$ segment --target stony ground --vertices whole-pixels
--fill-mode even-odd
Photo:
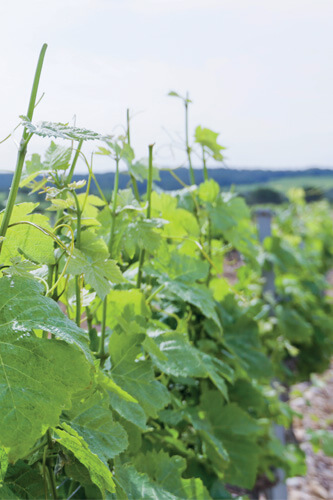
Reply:
[[[294,432],[297,439],[301,444],[301,447],[306,454],[307,474],[305,477],[296,477],[288,480],[289,500],[309,500],[326,499],[333,500],[333,458],[326,457],[322,452],[314,453],[310,444],[306,433],[306,429],[328,429],[333,430],[333,364],[331,369],[321,376],[314,378],[312,383],[302,383],[297,385],[292,388],[292,392],[291,405],[294,410],[303,415],[303,419],[295,418],[294,425]]]

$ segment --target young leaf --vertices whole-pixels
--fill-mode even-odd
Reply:
[[[70,163],[71,155],[71,148],[67,148],[56,144],[52,141],[49,147],[46,151],[45,154],[44,162],[43,160],[44,169],[49,170],[65,170],[69,167]]]
[[[91,451],[96,455],[107,465],[108,460],[113,458],[124,451],[128,445],[127,434],[121,425],[113,420],[111,410],[103,405],[101,401],[91,405],[86,406],[83,401],[71,411],[66,412],[66,417],[72,427],[85,441],[88,445]]]
[[[178,93],[174,91],[170,91],[168,94],[168,96],[172,96],[180,98],[182,98]]]
[[[216,181],[212,180],[214,179],[210,179],[200,184],[198,192],[199,196],[200,199],[205,202],[213,203],[216,199],[220,191],[220,188]]]
[[[114,328],[118,323],[118,319],[122,317],[128,317],[125,313],[126,308],[132,310],[133,317],[134,316],[150,317],[151,312],[146,303],[144,295],[139,289],[132,289],[128,290],[111,290],[107,297],[107,323],[110,328]],[[98,310],[98,317],[101,318],[101,310]]]
[[[169,394],[165,387],[159,382],[155,380],[151,362],[142,360],[136,361],[137,357],[141,351],[141,343],[144,338],[144,334],[133,335],[113,333],[110,338],[110,344],[109,348],[111,356],[112,367],[111,374],[114,381],[127,392],[135,398],[143,408],[148,416],[157,417],[157,411],[169,403]]]
[[[115,480],[125,493],[128,500],[148,499],[169,500],[178,500],[178,498],[173,495],[150,479],[148,475],[139,473],[133,466],[127,464],[123,465],[119,464],[116,464],[115,473]]]
[[[154,482],[167,491],[173,494],[176,498],[196,500],[208,500],[211,498],[207,490],[199,478],[192,478],[184,479],[182,475],[186,469],[187,465],[186,460],[182,457],[175,455],[170,457],[167,453],[161,450],[160,452],[153,451],[138,455],[135,459],[134,463],[138,471],[142,473],[146,473]]]
[[[89,256],[87,256],[79,250],[75,249],[66,272],[70,274],[77,275],[84,274],[86,283],[93,287],[99,297],[103,300],[110,291],[111,287],[110,283],[121,283],[125,281],[115,261],[106,259],[97,255],[94,259]]]
[[[213,158],[218,161],[223,161],[223,156],[220,151],[226,148],[217,143],[217,138],[219,134],[214,132],[207,128],[202,128],[201,126],[197,126],[195,133],[195,142],[200,144],[204,147],[208,148],[212,154]]]
[[[209,377],[216,387],[219,390],[226,400],[228,400],[228,391],[227,386],[225,380],[232,381],[234,377],[234,373],[232,369],[228,365],[217,358],[202,352],[200,352],[201,357],[203,364],[207,371]]]
[[[258,379],[263,378],[269,378],[272,374],[272,366],[267,356],[262,352],[262,348],[260,344],[257,324],[253,320],[249,320],[249,318],[244,317],[234,322],[233,326],[225,329],[224,336],[224,341],[229,350],[237,356],[237,361],[243,370],[245,375],[251,377]]]
[[[88,361],[92,363],[92,357],[88,347],[88,339],[84,331],[79,328],[63,314],[58,305],[51,299],[42,295],[44,288],[37,280],[14,276],[10,278],[6,277],[0,278],[0,302],[2,305],[0,309],[0,340],[10,338],[12,341],[23,340],[35,330],[41,330],[50,332],[57,338],[75,346],[84,353]]]
[[[2,246],[0,262],[9,264],[12,257],[20,254],[20,250],[24,252],[25,256],[31,260],[36,261],[42,264],[52,264],[55,262],[53,245],[54,247],[54,242],[51,237],[31,225],[25,224],[20,224],[9,228]],[[30,214],[34,209],[38,207],[38,204],[30,203],[23,203],[15,206],[12,215],[11,224],[23,221],[27,221],[37,225],[49,231],[52,231],[46,216],[39,214]],[[0,223],[4,215],[0,214]]]
[[[97,133],[87,129],[75,127],[71,127],[66,124],[43,121],[37,124],[33,124],[30,120],[25,119],[22,123],[24,127],[29,131],[27,132],[43,137],[53,137],[62,139],[77,140],[77,141],[84,140],[82,141],[91,140],[105,140],[109,137]]]
[[[61,425],[63,429],[55,429],[58,443],[65,448],[73,453],[76,458],[88,469],[92,481],[100,490],[104,500],[106,497],[106,492],[115,492],[115,486],[112,475],[108,467],[102,462],[98,456],[91,451],[88,445],[85,441],[75,430],[65,423]]]
[[[195,306],[201,311],[203,315],[214,320],[217,326],[221,326],[216,312],[215,305],[211,291],[205,287],[198,285],[194,285],[190,288],[187,283],[183,283],[183,282],[179,280],[175,280],[166,283],[166,290],[177,297],[179,299]]]
[[[164,360],[157,357],[146,342],[144,342],[145,349],[149,352],[155,366],[162,372],[179,377],[207,377],[207,372],[200,358],[200,352],[190,344],[186,336],[178,333],[170,332],[156,332],[157,336],[154,332],[151,332],[152,337],[162,353],[165,355],[166,359]]]
[[[42,161],[41,163],[41,158],[39,154],[32,154],[31,159],[32,160],[26,160],[25,165],[26,170],[28,175],[32,174],[37,173],[42,170],[43,170],[44,167]]]
[[[133,424],[139,428],[143,430],[147,430],[147,424],[146,426],[147,417],[144,410],[138,402],[134,402],[126,400],[122,398],[117,394],[113,392],[109,391],[109,400],[111,408],[120,416],[124,419]]]

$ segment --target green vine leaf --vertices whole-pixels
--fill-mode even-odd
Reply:
[[[0,415],[2,424],[0,430],[0,444],[9,449],[9,457],[13,461],[26,455],[37,439],[43,435],[49,426],[57,426],[62,411],[71,406],[71,400],[74,393],[89,386],[91,379],[91,368],[80,351],[73,346],[61,341],[50,339],[42,339],[27,335],[30,331],[16,313],[12,319],[8,312],[12,306],[9,300],[1,309],[0,324],[0,385],[2,389]],[[17,308],[13,305],[13,313],[17,312]]]
[[[15,465],[9,465],[5,479],[4,486],[0,490],[0,500],[7,500],[32,499],[43,498],[45,495],[44,481],[40,473],[35,469],[31,467],[21,460],[19,460]]]
[[[106,497],[106,491],[111,493],[115,491],[115,486],[111,472],[108,467],[100,459],[97,455],[92,452],[86,442],[75,430],[65,423],[62,424],[62,429],[57,428],[55,430],[57,442],[62,446],[74,454],[74,455],[88,470],[92,481],[100,490],[104,500]]]
[[[134,463],[137,469],[141,473],[145,473],[155,482],[161,487],[172,494],[177,498],[184,499],[198,500],[199,499],[210,500],[211,498],[207,490],[199,478],[193,478],[183,479],[182,474],[186,471],[187,464],[184,458],[177,455],[169,456],[166,452],[162,451],[152,451],[145,454],[142,453],[134,458]]]
[[[84,274],[86,283],[90,285],[96,292],[99,297],[103,300],[110,291],[111,289],[111,283],[117,284],[126,281],[123,276],[119,268],[114,260],[108,260],[98,255],[93,258],[89,255],[87,255],[75,248],[67,270],[68,274],[77,275]]]
[[[112,332],[109,348],[111,355],[112,368],[111,373],[113,380],[122,388],[136,399],[144,410],[147,416],[157,417],[157,411],[167,405],[170,399],[167,389],[159,382],[155,380],[151,361],[135,360],[141,351],[141,344],[146,335],[142,334],[134,334],[130,335],[123,333]]]
[[[150,344],[145,341],[144,344],[145,349],[149,352],[154,364],[158,369],[167,374],[173,375],[177,377],[207,377],[207,371],[201,360],[199,351],[189,343],[186,335],[173,332],[150,332],[151,335],[159,349],[164,355],[164,359],[156,356],[155,352],[151,349]]]
[[[170,493],[150,479],[148,475],[139,473],[133,466],[127,464],[123,465],[116,465],[115,474],[115,481],[124,492],[128,500],[148,499],[169,500],[177,500],[177,497]]]
[[[221,150],[226,149],[217,143],[217,139],[220,133],[216,133],[211,130],[207,128],[203,128],[200,126],[198,126],[195,131],[195,142],[198,143],[204,147],[208,148],[212,155],[215,160],[220,161],[224,159],[222,153],[221,155]]]
[[[53,264],[55,261],[53,247],[53,239],[49,236],[31,225],[25,224],[19,224],[9,228],[2,246],[0,262],[9,264],[12,256],[19,255],[22,251],[28,260],[36,261],[42,264]],[[27,221],[35,224],[49,231],[52,231],[46,216],[38,213],[31,213],[38,207],[38,203],[22,203],[15,206],[11,218],[11,224],[23,221]],[[0,224],[3,217],[3,212],[0,216]],[[38,245],[35,244],[37,239]]]
[[[111,410],[107,407],[103,406],[101,398],[97,397],[97,402],[93,400],[91,404],[87,404],[83,401],[72,410],[66,413],[66,417],[71,426],[85,441],[88,445],[91,451],[95,454],[107,465],[107,461],[122,453],[128,446],[127,434],[121,425],[113,420]]]
[[[9,338],[12,341],[23,340],[29,336],[33,335],[33,330],[41,330],[50,332],[57,339],[64,340],[67,344],[71,344],[83,352],[87,360],[92,363],[92,356],[89,350],[87,334],[64,315],[57,304],[51,299],[42,295],[44,288],[38,281],[21,277],[4,277],[0,279],[0,327],[0,339],[4,341]]]
[[[23,126],[27,129],[29,133],[37,135],[43,137],[53,137],[61,139],[75,140],[79,141],[81,140],[85,141],[90,140],[99,140],[103,141],[109,139],[109,136],[102,135],[93,131],[83,128],[74,127],[68,126],[68,124],[44,121],[34,124],[25,116],[21,116]]]

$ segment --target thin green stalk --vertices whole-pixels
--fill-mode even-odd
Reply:
[[[82,326],[81,325],[81,295],[80,280],[80,276],[75,276],[75,283],[76,303],[76,310],[75,321],[78,327]]]
[[[80,280],[80,276],[76,276],[75,279],[76,302],[76,316],[75,320],[78,327],[80,327],[81,323],[81,295]],[[76,244],[76,248],[80,249],[81,237],[81,210],[77,194],[73,191],[73,195],[75,202],[76,206],[77,218],[77,223]]]
[[[54,283],[57,283],[59,275],[59,267],[57,262],[54,267]],[[54,289],[52,296],[53,300],[58,301],[58,289],[57,285]]]
[[[204,180],[207,181],[209,177],[208,176],[208,171],[206,163],[206,159],[204,146],[202,146],[202,154],[203,166]]]
[[[117,196],[119,184],[119,162],[120,160],[118,156],[116,158],[116,169],[114,185],[113,193],[112,206],[111,219],[110,234],[109,245],[108,246],[111,259],[112,257],[112,251],[114,235],[115,227],[116,212],[117,202]]]
[[[48,465],[47,468],[49,476],[51,489],[52,495],[52,499],[57,500],[58,498],[56,486],[56,482],[54,472],[54,468],[50,465]]]
[[[53,279],[54,265],[49,265],[48,268],[48,272],[47,283],[50,289],[51,288],[52,288]]]
[[[153,166],[153,145],[149,145],[149,168],[148,172],[147,193],[147,209],[146,216],[149,220],[151,217],[151,200],[152,188]],[[137,288],[140,289],[142,280],[142,270],[145,258],[145,250],[141,249],[140,251],[138,268],[137,283]]]
[[[103,303],[102,317],[101,332],[101,338],[99,354],[100,362],[101,369],[104,365],[106,359],[105,348],[105,343],[106,327],[106,323],[107,303],[107,297],[105,297]]]
[[[149,304],[160,292],[164,289],[166,285],[164,284],[162,284],[147,298],[146,303]]]
[[[72,166],[71,164],[70,170],[66,179],[66,184],[68,185],[71,181],[74,173],[75,167],[79,157],[81,150],[83,142],[83,140],[81,139],[78,144],[77,151],[76,149],[75,155],[73,159]]]
[[[46,461],[48,449],[48,447],[49,446],[45,445],[43,455],[42,462],[42,466],[43,476],[44,486],[45,500],[49,499],[48,498],[48,484],[46,474],[46,469],[47,471],[46,465]]]
[[[51,289],[52,287],[53,281],[54,265],[49,265],[48,268],[48,274],[47,281],[48,289]],[[43,338],[47,339],[48,337],[48,331],[44,330],[43,331]]]
[[[20,182],[24,161],[27,151],[27,145],[32,135],[28,133],[27,129],[24,128],[18,152],[16,167],[12,182],[6,207],[0,229],[0,237],[5,237],[15,203]],[[47,44],[43,44],[38,61],[30,97],[27,115],[28,119],[32,120],[34,110],[36,102],[36,98],[45,54],[47,48]],[[1,252],[2,242],[0,242],[0,250]]]
[[[148,201],[147,210],[147,218],[150,219],[151,217],[151,200],[152,188],[153,168],[153,146],[155,145],[151,144],[153,145],[149,145],[149,168],[148,172],[147,193],[147,203]]]
[[[138,202],[140,202],[140,196],[137,184],[137,182],[133,174],[130,171],[130,176],[132,184],[135,197]],[[127,142],[129,146],[131,145],[130,136],[130,116],[129,109],[126,110],[127,125],[127,129],[126,133],[127,137]]]
[[[131,141],[130,140],[130,113],[128,108],[126,111],[127,127],[127,128],[126,132],[128,145],[130,145]]]
[[[102,200],[107,204],[108,204],[108,202],[98,182],[94,173],[92,171],[91,174],[94,181],[96,187]]]
[[[93,315],[90,310],[90,307],[88,306],[86,306],[86,310],[87,322],[88,332],[92,330],[93,326]]]
[[[47,444],[45,440],[43,440],[42,443],[41,443],[30,450],[25,456],[20,459],[24,460],[27,459],[35,453],[42,448]]]
[[[212,254],[212,247],[211,243],[212,235],[212,227],[210,218],[208,218],[208,255],[211,262]],[[206,285],[208,286],[211,278],[211,271],[212,267],[209,261],[209,269],[206,281]]]
[[[113,193],[112,206],[111,218],[110,235],[109,244],[108,246],[110,257],[112,257],[113,251],[113,245],[115,226],[116,213],[117,203],[117,198],[119,183],[119,163],[120,159],[117,154],[115,159],[116,163],[116,169],[114,185]],[[106,359],[105,349],[104,344],[105,344],[106,324],[107,298],[105,296],[103,303],[102,317],[101,334],[101,340],[99,353],[100,361],[100,366],[103,367]]]
[[[185,101],[184,99],[185,111],[185,133],[186,149],[188,160],[189,166],[190,184],[193,185],[195,184],[195,179],[191,156],[191,148],[189,144],[189,137],[188,116],[188,106],[189,102],[188,95],[187,93]]]
[[[137,284],[137,288],[139,289],[141,288],[142,276],[142,270],[144,262],[145,256],[145,250],[143,249],[140,250],[138,267]]]
[[[77,217],[77,225],[76,242],[76,246],[79,250],[80,247],[81,239],[81,214],[82,216],[79,200],[74,190],[72,193],[75,201]]]

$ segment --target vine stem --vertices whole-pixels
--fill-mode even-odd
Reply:
[[[0,237],[5,237],[13,210],[15,203],[19,186],[23,168],[25,156],[26,156],[28,142],[29,142],[32,136],[28,132],[25,126],[23,132],[18,152],[16,167],[12,182],[6,207],[0,229]],[[36,102],[37,93],[42,69],[42,68],[47,47],[47,44],[43,44],[38,61],[30,97],[27,115],[28,118],[31,122]],[[3,239],[0,243],[0,251],[1,251]]]
[[[116,161],[116,169],[114,187],[113,194],[112,207],[111,218],[110,235],[108,248],[109,250],[110,258],[112,258],[113,243],[115,226],[116,211],[117,205],[117,196],[119,184],[119,163],[120,159],[117,154],[115,161]]]
[[[81,150],[83,142],[83,139],[81,139],[78,144],[78,146],[75,153],[70,170],[66,179],[66,183],[67,185],[71,182],[74,172],[76,164],[80,155]]]
[[[130,171],[130,176],[134,193],[134,195],[137,201],[140,202],[140,196],[137,184],[137,182],[133,174]],[[129,146],[131,146],[130,135],[130,114],[129,109],[126,110],[127,128],[126,132],[127,138],[127,142]]]
[[[107,297],[105,297],[103,301],[102,317],[101,332],[101,336],[100,349],[98,357],[100,358],[100,367],[102,368],[104,365],[106,359],[105,346],[106,325],[107,304]]]
[[[189,131],[188,120],[189,122],[188,115],[188,109],[189,101],[188,94],[186,94],[186,98],[184,99],[185,113],[185,133],[186,151],[188,159],[190,180],[191,185],[195,185],[195,179],[191,156],[191,148],[189,144]]]
[[[165,288],[166,284],[165,283],[161,285],[147,298],[146,303],[149,304],[161,291]]]
[[[151,219],[151,200],[152,188],[153,166],[153,148],[154,144],[149,145],[149,168],[148,172],[147,193],[147,210],[146,215],[147,219]],[[138,271],[137,280],[137,288],[140,289],[142,280],[142,270],[144,262],[145,256],[145,250],[141,248],[139,259]]]
[[[210,217],[208,215],[208,255],[211,262],[212,256],[212,226]],[[209,285],[209,284],[211,277],[211,273],[212,267],[210,263],[210,262],[208,263],[210,264],[206,282],[207,288]]]
[[[56,483],[53,467],[49,465],[48,464],[47,469],[49,474],[51,490],[52,492],[52,498],[55,500],[59,499],[58,498],[57,494]]]
[[[75,279],[76,301],[76,316],[75,320],[78,327],[82,326],[81,325],[81,293],[80,280],[80,276],[76,276]],[[77,194],[73,190],[73,196],[75,201],[77,216],[77,223],[76,244],[76,248],[80,249],[81,237],[81,210],[79,200]]]
[[[206,163],[206,159],[204,146],[202,146],[202,153],[203,167],[204,179],[206,182],[209,178],[208,175],[208,171]]]
[[[110,235],[108,248],[109,250],[110,258],[112,258],[113,252],[113,245],[115,226],[116,213],[117,203],[117,198],[119,183],[119,163],[120,159],[118,154],[115,159],[116,163],[116,170],[112,201],[111,223],[110,230]],[[103,367],[106,358],[105,349],[106,320],[107,304],[107,297],[105,297],[103,301],[102,317],[101,334],[100,351],[99,349],[100,366]]]

